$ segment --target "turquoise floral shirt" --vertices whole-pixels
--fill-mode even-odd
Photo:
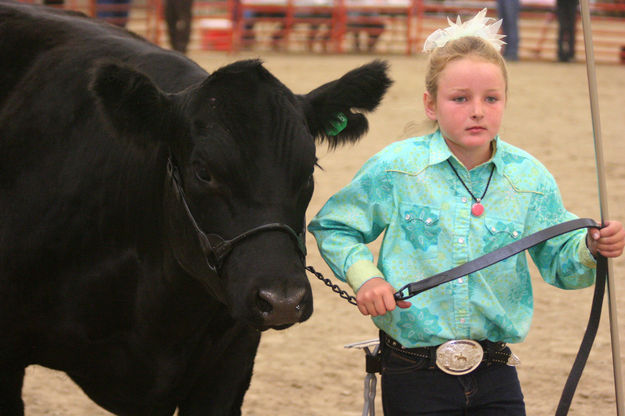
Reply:
[[[451,153],[439,131],[430,135],[397,142],[387,147],[368,161],[346,187],[330,198],[308,227],[316,239],[321,254],[337,277],[348,282],[355,291],[370,278],[383,277],[396,289],[459,265],[547,227],[576,218],[564,208],[556,182],[544,166],[528,153],[495,137],[494,156],[487,162],[469,171]],[[377,326],[406,347],[433,346],[451,339],[484,339],[514,343],[522,341],[528,333],[533,313],[532,287],[525,253],[521,253],[477,272],[422,293],[410,299],[412,306],[407,309],[399,308],[373,319]],[[546,283],[565,289],[583,288],[593,284],[595,262],[585,244],[585,230],[577,230],[552,239],[528,250]],[[493,176],[482,203],[486,211],[479,217],[471,215],[472,198],[448,164],[448,159],[475,197],[482,196],[494,165]],[[374,240],[384,232],[377,265],[367,244]]]

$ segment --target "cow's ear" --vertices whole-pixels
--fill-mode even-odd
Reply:
[[[368,121],[363,113],[374,110],[380,103],[387,90],[393,82],[387,75],[389,65],[384,61],[376,60],[349,72],[337,80],[327,83],[304,96],[306,115],[311,133],[320,141],[327,141],[331,148],[343,143],[356,141],[368,131]]]
[[[172,105],[169,97],[153,83],[148,76],[129,66],[114,62],[101,62],[94,67],[90,88],[95,95],[98,106],[115,131],[124,137],[130,137],[144,144],[161,138],[166,139],[164,123],[168,123],[166,115],[170,114]]]

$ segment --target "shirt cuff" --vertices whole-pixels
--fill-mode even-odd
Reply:
[[[586,237],[584,234],[584,238],[578,247],[578,254],[580,262],[585,266],[592,269],[596,269],[596,260],[593,256],[586,244]]]
[[[367,260],[360,260],[355,263],[347,270],[346,277],[347,281],[355,292],[367,281],[375,277],[379,277],[383,278],[383,274],[371,261]]]

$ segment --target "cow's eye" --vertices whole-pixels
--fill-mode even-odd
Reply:
[[[202,166],[196,165],[194,168],[196,178],[203,182],[210,184],[212,184],[213,180],[213,178],[209,171],[204,167]]]
[[[321,170],[323,170],[323,168],[318,164],[318,160],[316,159],[313,167],[311,171],[307,180],[306,185],[309,187],[313,187],[314,185],[314,174],[315,168],[317,168]]]

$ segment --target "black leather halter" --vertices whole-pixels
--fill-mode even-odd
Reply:
[[[174,256],[183,269],[204,283],[215,296],[225,303],[222,286],[220,280],[223,263],[235,246],[251,236],[264,232],[273,231],[279,231],[287,233],[295,242],[303,264],[306,254],[306,250],[304,234],[305,228],[301,233],[297,233],[288,225],[276,222],[260,225],[242,233],[231,239],[227,240],[217,234],[207,234],[200,229],[187,203],[181,183],[179,170],[169,156],[167,163],[164,194],[165,219],[168,237]]]

